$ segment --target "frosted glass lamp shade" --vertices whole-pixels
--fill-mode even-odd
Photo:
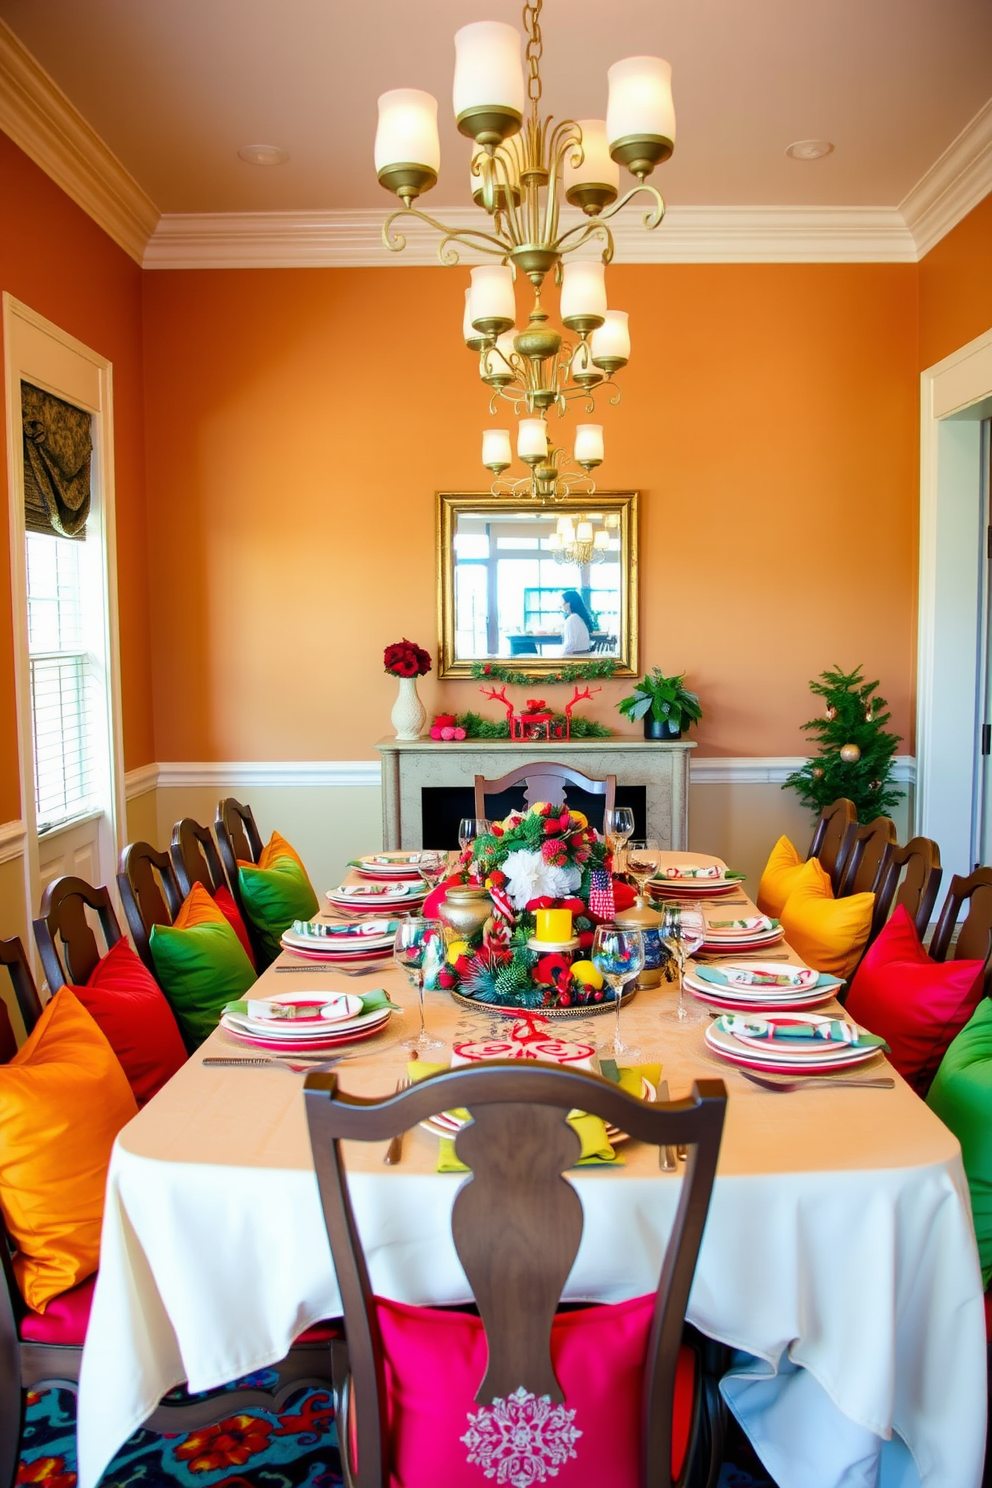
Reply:
[[[559,517],[556,529],[558,535],[563,543],[570,544],[575,541],[575,530],[573,522],[570,517]]]
[[[505,429],[487,429],[483,431],[482,454],[482,463],[497,475],[511,463],[511,444],[509,431]]]
[[[551,534],[549,538],[549,548],[553,553],[562,551],[562,539],[561,534],[556,531]]]
[[[610,374],[626,365],[630,356],[630,341],[627,312],[608,310],[603,323],[592,335],[590,343],[593,364]]]
[[[483,380],[493,387],[506,387],[516,375],[511,360],[514,354],[514,332],[512,329],[499,335],[495,343],[486,353],[484,359]]]
[[[440,163],[440,149],[437,125],[437,103],[431,94],[415,89],[395,89],[381,95],[378,101],[379,113],[375,144],[375,163],[379,182],[405,200],[410,200],[436,184]]]
[[[525,94],[521,55],[521,36],[516,28],[503,22],[481,21],[461,27],[455,34],[456,55],[453,88],[453,106],[458,130],[482,146],[494,146],[520,129],[524,110]]]
[[[675,142],[675,118],[671,87],[671,68],[669,63],[657,57],[637,56],[615,63],[608,71],[609,88],[606,127],[610,153],[614,160],[628,167],[633,174],[642,178],[672,154]]]
[[[563,178],[566,199],[573,205],[579,206],[588,215],[596,215],[615,200],[619,192],[619,166],[610,156],[605,121],[600,119],[578,120],[582,133],[583,162],[577,166],[572,163],[576,152],[571,150],[565,156]]]
[[[465,302],[463,316],[462,333],[466,344],[472,351],[481,351],[487,341],[472,325],[472,290],[468,287],[465,291]]]
[[[604,457],[604,445],[603,426],[592,424],[579,424],[576,429],[574,448],[574,456],[577,463],[587,468],[600,464]]]
[[[507,192],[501,177],[493,167],[491,202],[487,207],[485,200],[485,173],[487,169],[487,155],[484,150],[475,153],[470,168],[470,188],[472,199],[476,206],[482,207],[488,211],[505,211],[507,206]],[[510,195],[514,205],[519,205],[521,198],[521,192],[515,176],[511,181]],[[478,174],[472,167],[478,164]]]
[[[609,535],[605,529],[598,529],[595,534],[593,545],[595,550],[600,551],[608,550],[609,546]]]
[[[471,269],[472,321],[475,328],[488,336],[497,336],[513,326],[516,312],[512,268],[502,265],[485,265]]]
[[[578,523],[576,531],[577,541],[582,544],[592,544],[593,540],[593,528],[591,523],[587,520],[583,520]]]
[[[601,260],[587,261],[570,260],[564,267],[560,303],[562,324],[581,335],[585,335],[602,325],[607,313],[607,301],[605,283],[605,265]]]
[[[548,449],[547,429],[543,419],[538,418],[520,419],[518,428],[517,443],[517,453],[521,459],[528,463],[535,463],[547,459]]]

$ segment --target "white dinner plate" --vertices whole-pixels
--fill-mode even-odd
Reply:
[[[283,1050],[287,1052],[328,1049],[366,1036],[384,1027],[392,1013],[387,1007],[346,1022],[330,1025],[327,1033],[317,1033],[311,1030],[290,1036],[280,1034],[277,1026],[269,1026],[259,1033],[236,1015],[223,1014],[220,1021],[223,1028],[239,1041],[261,1047]]]
[[[860,1050],[848,1045],[840,1045],[833,1051],[827,1045],[817,1057],[796,1056],[791,1050],[780,1050],[773,1047],[757,1048],[733,1035],[719,1030],[714,1022],[705,1029],[704,1038],[711,1050],[730,1062],[754,1068],[774,1069],[781,1073],[801,1074],[805,1072],[828,1071],[862,1063],[876,1057],[881,1051],[875,1046]]]
[[[835,995],[833,990],[815,989],[797,994],[787,994],[778,996],[773,999],[767,998],[758,999],[694,979],[690,973],[685,976],[685,987],[699,1000],[728,1011],[740,1011],[751,1010],[760,1013],[761,1009],[776,1010],[796,1008],[814,1008],[831,1000]]]

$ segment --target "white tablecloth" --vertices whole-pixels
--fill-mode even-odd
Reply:
[[[720,1166],[689,1309],[693,1324],[745,1353],[723,1388],[780,1488],[979,1488],[985,1431],[985,1346],[981,1284],[967,1192],[956,1141],[901,1080],[894,1091],[810,1089],[794,1095],[766,1095],[725,1067],[730,1098]],[[197,1055],[120,1135],[111,1163],[100,1271],[82,1369],[78,1413],[80,1488],[93,1488],[113,1453],[175,1384],[203,1390],[277,1361],[306,1325],[341,1311],[310,1158],[299,1078],[283,1071],[203,1069]],[[469,1291],[450,1239],[450,1210],[460,1177],[435,1174],[436,1140],[421,1130],[409,1134],[399,1168],[385,1169],[380,1146],[347,1148],[355,1206],[376,1291],[407,1302],[437,1304],[468,1300]],[[655,1151],[631,1143],[623,1170],[577,1170],[572,1176],[586,1215],[582,1245],[565,1294],[568,1299],[621,1300],[653,1289],[681,1180],[659,1173]],[[641,992],[624,1016],[644,1049],[663,1059],[674,1097],[687,1089],[693,1075],[715,1075],[700,1030],[660,1021],[671,992]],[[415,1027],[412,1007],[376,1042],[390,1046],[340,1069],[345,1089],[391,1092],[405,1059],[395,1040]],[[480,1025],[446,999],[430,998],[429,1017],[446,1038]],[[269,975],[260,990],[308,985],[310,978]],[[216,1032],[202,1053],[238,1052]],[[382,980],[409,1007],[411,996],[391,972]],[[576,1036],[605,1026],[592,1018],[576,1026]]]

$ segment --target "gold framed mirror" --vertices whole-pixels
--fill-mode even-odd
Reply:
[[[493,497],[490,493],[436,493],[436,538],[439,678],[470,677],[474,663],[489,660],[529,673],[553,672],[568,662],[615,659],[617,677],[638,676],[638,492],[601,492],[547,504]]]

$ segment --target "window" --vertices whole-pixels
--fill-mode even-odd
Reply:
[[[89,812],[97,806],[97,791],[94,776],[94,679],[90,655],[86,644],[83,599],[86,564],[86,541],[28,531],[26,537],[29,672],[35,763],[35,799],[38,831],[48,829]]]

